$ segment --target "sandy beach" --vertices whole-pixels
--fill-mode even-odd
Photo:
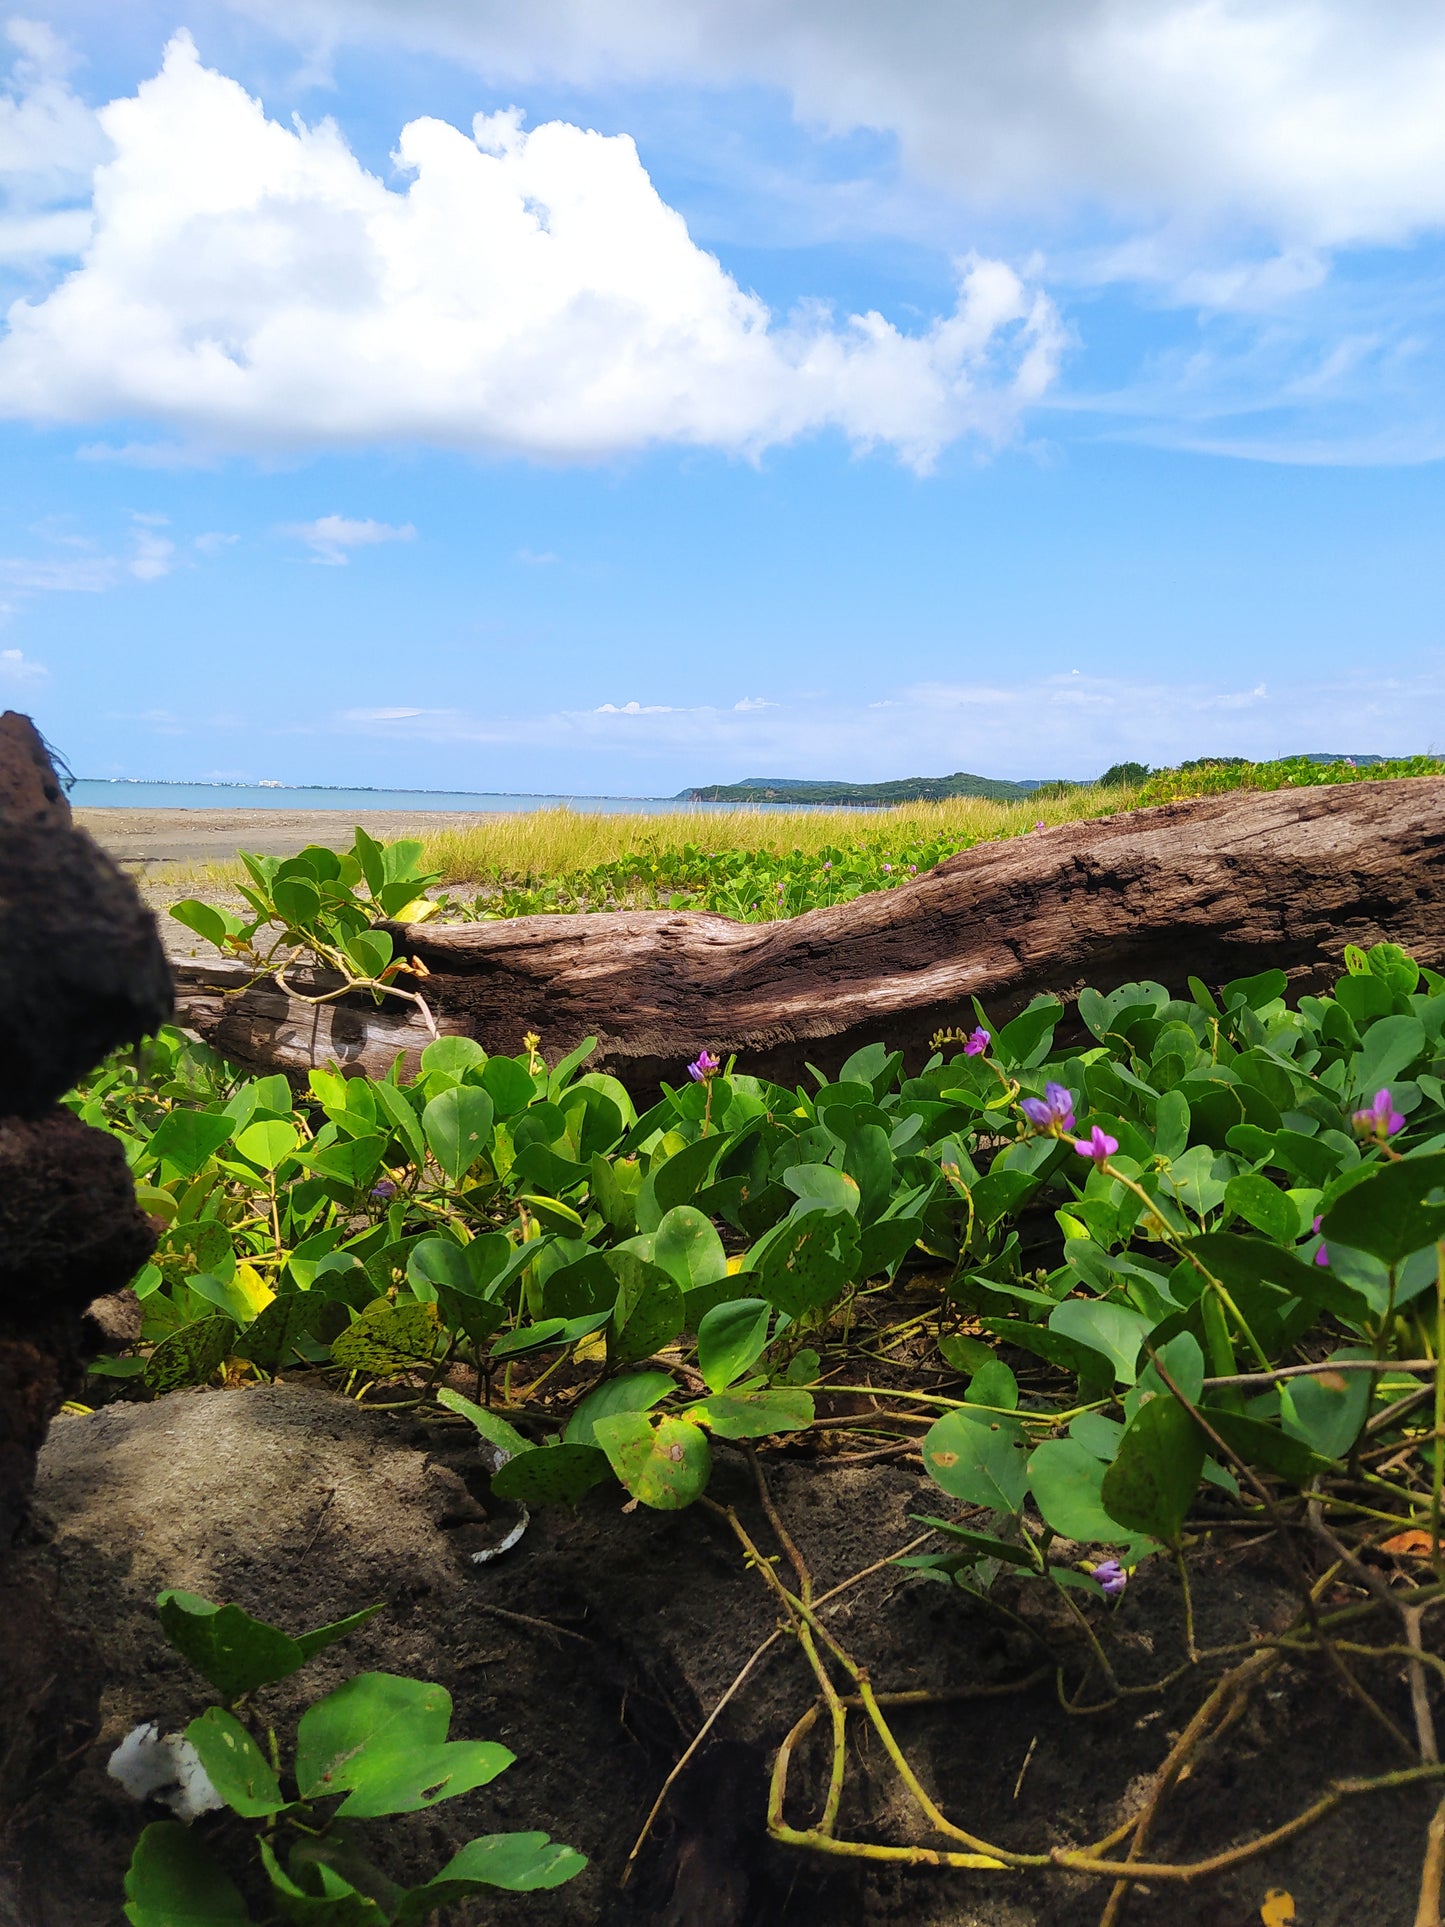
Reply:
[[[287,856],[313,842],[335,848],[349,848],[357,823],[379,840],[426,836],[444,827],[457,827],[493,820],[492,813],[297,811],[262,809],[148,809],[87,807],[75,810],[75,820],[118,860],[127,866],[232,860],[241,847],[260,854]]]
[[[227,884],[195,874],[197,866],[234,860],[240,847],[264,855],[287,856],[312,843],[349,849],[358,823],[379,841],[425,836],[444,826],[459,826],[492,820],[489,813],[294,811],[259,809],[168,809],[78,808],[74,818],[132,875],[157,920],[168,953],[176,959],[209,958],[215,954],[211,947],[165,913],[180,897],[192,897],[244,913],[244,900]]]

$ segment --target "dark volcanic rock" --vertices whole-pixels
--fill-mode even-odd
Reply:
[[[83,831],[73,826],[68,805],[33,725],[24,717],[9,711],[0,716],[0,1114],[38,1115],[112,1050],[152,1032],[168,1017],[173,1003],[169,970],[154,920],[131,882]]]

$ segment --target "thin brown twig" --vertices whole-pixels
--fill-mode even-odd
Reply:
[[[1414,1655],[1409,1664],[1412,1712],[1415,1721],[1418,1749],[1422,1762],[1438,1762],[1439,1754],[1422,1653],[1421,1619],[1424,1608],[1406,1607],[1401,1609],[1400,1615],[1405,1631],[1407,1644]]]
[[[335,1498],[337,1488],[333,1486],[328,1488],[321,1505],[313,1532],[305,1547],[291,1563],[293,1569],[303,1564],[315,1546],[323,1528],[331,1505]]]
[[[1433,1375],[1437,1362],[1432,1359],[1406,1360],[1343,1360],[1321,1361],[1249,1373],[1207,1377],[1202,1382],[1204,1389],[1272,1384],[1305,1376],[1321,1376],[1334,1372],[1369,1371],[1377,1373],[1399,1372],[1404,1373],[1428,1372]]]
[[[1441,1800],[1427,1828],[1427,1845],[1423,1865],[1414,1927],[1441,1927],[1441,1899],[1442,1881],[1445,1877],[1445,1798]]]
[[[529,1627],[555,1639],[565,1638],[590,1646],[596,1643],[586,1636],[542,1618],[520,1613],[486,1602],[477,1602],[479,1610],[515,1623]]]

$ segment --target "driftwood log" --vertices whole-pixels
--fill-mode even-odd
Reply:
[[[600,1040],[596,1063],[643,1093],[670,1079],[704,1046],[757,1074],[792,1083],[810,1062],[834,1071],[858,1045],[882,1038],[918,1062],[939,1027],[972,1023],[973,996],[1000,1022],[1037,995],[1151,977],[1182,993],[1190,973],[1214,984],[1276,966],[1302,987],[1327,981],[1348,944],[1395,940],[1428,964],[1445,964],[1445,779],[1429,778],[1219,796],[1067,825],[971,849],[897,888],[767,925],[691,913],[548,915],[462,925],[394,927],[399,949],[425,963],[427,978],[400,980],[424,992],[441,1031],[473,1036],[490,1052],[518,1053],[526,1031],[537,1031],[551,1060],[591,1034]],[[268,982],[247,990],[244,968],[223,962],[177,966],[180,1019],[239,1062],[296,1073],[328,1063],[379,1076],[401,1051],[409,1069],[431,1035],[413,1008],[364,996],[310,1006]],[[337,983],[319,973],[287,972],[313,996]]]
[[[86,1316],[87,1306],[125,1288],[155,1246],[155,1228],[138,1206],[120,1140],[86,1125],[55,1101],[107,1052],[157,1029],[171,1010],[170,978],[155,924],[129,880],[71,820],[69,805],[39,736],[26,718],[8,711],[0,716],[0,1557],[24,1518],[38,1450],[60,1401],[81,1387],[84,1357],[102,1348],[103,1334]]]

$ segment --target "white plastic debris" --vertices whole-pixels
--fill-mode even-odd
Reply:
[[[530,1523],[530,1515],[526,1507],[519,1507],[520,1516],[517,1522],[497,1545],[475,1552],[471,1556],[473,1562],[480,1564],[492,1561],[509,1551],[522,1539]]]
[[[112,1753],[106,1771],[137,1801],[154,1799],[167,1806],[177,1818],[188,1824],[203,1813],[220,1809],[225,1804],[214,1788],[194,1747],[182,1734],[161,1735],[156,1722],[143,1722],[130,1731]]]

